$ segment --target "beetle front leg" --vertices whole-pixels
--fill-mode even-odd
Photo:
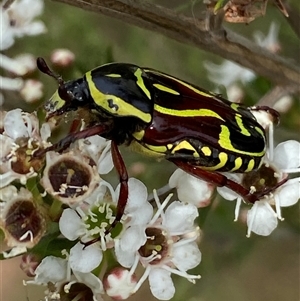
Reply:
[[[68,135],[62,139],[58,142],[44,149],[38,149],[38,150],[34,152],[33,157],[41,157],[47,153],[49,151],[54,151],[61,152],[68,148],[71,144],[77,140],[87,138],[96,135],[100,135],[108,132],[110,128],[109,127],[109,126],[105,124],[101,124],[83,130],[78,132],[72,133]]]
[[[128,175],[126,167],[121,154],[117,145],[116,142],[112,141],[111,144],[111,150],[113,162],[116,169],[119,175],[120,185],[120,191],[118,200],[117,205],[117,210],[115,219],[108,229],[107,229],[105,234],[108,234],[120,221],[124,213],[128,198],[129,193],[128,186]]]
[[[270,193],[276,189],[287,181],[287,179],[284,179],[271,188],[263,191],[253,192],[232,180],[228,178],[224,175],[217,172],[213,172],[201,169],[201,168],[192,165],[184,161],[177,159],[173,159],[169,161],[171,161],[175,164],[181,169],[190,174],[200,179],[211,183],[217,186],[221,187],[225,186],[232,190],[241,196],[247,202],[253,204],[261,198]]]

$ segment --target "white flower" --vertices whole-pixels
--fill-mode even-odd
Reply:
[[[31,192],[22,187],[17,191],[16,187],[10,185],[0,190],[0,195],[1,199],[0,206],[0,227],[3,231],[7,246],[12,247],[21,247],[32,248],[37,244],[44,234],[46,230],[46,222],[44,213],[40,207],[38,207]]]
[[[90,204],[90,200],[85,200],[87,201],[79,206],[73,208],[75,209],[68,208],[64,210],[60,218],[59,223],[59,228],[62,234],[68,239],[72,241],[79,239],[83,242],[88,242],[94,239],[94,236],[98,233],[101,237],[105,232],[105,228],[101,221],[98,221],[97,217],[105,212],[105,204],[99,203],[103,201],[106,190],[106,186],[101,182],[97,189],[94,192],[88,199],[96,197]],[[91,226],[91,221],[94,225],[94,227]]]
[[[43,284],[45,285],[50,282],[54,284],[58,292],[52,292],[57,294],[60,290],[60,286],[63,285],[63,289],[67,294],[69,291],[71,286],[77,282],[82,283],[89,287],[93,293],[93,301],[101,300],[96,297],[97,294],[103,294],[103,287],[102,283],[98,277],[89,272],[82,272],[78,270],[73,269],[70,263],[71,258],[67,259],[51,256],[46,256],[38,266],[35,271],[35,279],[32,281],[27,281],[27,283],[32,284]],[[90,254],[93,256],[96,254]],[[66,282],[70,282],[67,285]]]
[[[247,68],[241,66],[231,61],[225,60],[222,64],[218,65],[213,63],[209,61],[204,61],[204,66],[208,72],[208,78],[218,86],[222,85],[229,89],[233,86],[235,86],[235,83],[240,82],[244,85],[249,82],[253,81],[257,75],[253,71]],[[266,37],[259,31],[254,33],[254,39],[258,45],[269,50],[273,52],[277,52],[280,47],[278,40],[278,36],[279,26],[273,22],[270,27],[269,32]]]
[[[249,82],[255,79],[256,75],[254,72],[248,69],[230,61],[226,60],[220,65],[215,64],[209,61],[204,61],[204,66],[208,72],[208,77],[210,81],[214,82],[218,86],[222,85],[227,88],[237,82],[241,82],[244,85]]]
[[[87,199],[98,187],[101,179],[97,171],[97,168],[90,158],[86,156],[79,150],[73,147],[70,151],[60,154],[53,151],[46,152],[46,166],[43,172],[43,176],[41,180],[41,183],[45,190],[59,200],[73,208],[79,205]]]
[[[34,150],[41,146],[43,141],[49,137],[50,133],[49,127],[46,123],[39,130],[39,122],[35,113],[30,114],[22,111],[21,109],[15,109],[4,114],[3,123],[3,131],[0,135],[0,187],[3,187],[15,180],[19,180],[22,185],[26,183],[27,179],[36,176],[37,172],[42,166],[42,160],[33,158],[31,157]]]
[[[259,235],[270,235],[272,231],[276,228],[278,223],[277,219],[282,220],[281,211],[281,207],[291,206],[297,203],[300,197],[300,177],[286,179],[289,174],[300,172],[300,143],[294,140],[291,140],[278,144],[273,154],[270,152],[261,168],[254,172],[237,175],[225,174],[238,183],[247,183],[247,187],[253,186],[254,191],[257,191],[256,185],[264,183],[263,188],[270,192],[254,203],[253,207],[249,211],[247,215],[247,224],[248,226],[247,237],[253,232]],[[242,198],[226,187],[220,187],[216,189],[224,198],[230,200],[237,199],[237,203],[235,215],[235,220],[237,219]],[[257,183],[249,183],[248,177],[255,173],[257,176]],[[281,183],[287,179],[285,183]]]
[[[1,30],[0,39],[0,50],[5,50],[11,47],[14,43],[16,37],[21,37],[25,35],[37,35],[46,32],[46,28],[43,22],[39,21],[33,21],[34,18],[42,13],[44,5],[43,0],[17,0],[12,2],[8,8],[4,9],[3,5],[7,1],[2,1],[0,9],[0,26]],[[12,59],[0,53],[0,67],[8,70],[8,71],[21,76],[35,69],[36,65],[32,55],[22,55],[14,59]],[[14,90],[19,91],[23,86],[23,80],[20,78],[10,78],[0,76],[0,90]],[[4,100],[2,93],[0,93],[0,102],[1,104]]]
[[[44,4],[43,0],[20,0],[18,1],[14,1],[7,10],[3,11],[3,14],[7,14],[9,18],[6,18],[6,22],[10,23],[8,25],[6,24],[8,33],[7,31],[6,35],[9,36],[10,34],[10,38],[6,37],[6,40],[10,41],[10,47],[15,37],[21,37],[25,35],[37,35],[46,32],[46,28],[43,22],[39,21],[34,21],[34,18],[38,16],[43,12]],[[6,49],[8,45],[9,45],[7,42],[6,44]]]
[[[265,36],[262,32],[258,31],[255,31],[253,35],[255,42],[260,46],[267,49],[272,52],[276,53],[280,49],[280,45],[278,40],[279,26],[277,23],[273,22],[272,22],[270,26],[268,34]]]
[[[128,182],[129,190],[129,194],[126,206],[125,208],[123,226],[124,228],[121,234],[115,241],[115,250],[118,262],[120,263],[125,267],[131,267],[134,261],[135,256],[135,252],[145,243],[147,239],[145,231],[146,227],[151,219],[153,214],[153,208],[147,200],[147,195],[148,197],[146,186],[140,181],[134,178],[130,178]],[[120,184],[116,190],[116,195],[119,196],[120,191]]]
[[[117,206],[117,201],[119,194],[119,187],[115,192],[108,182],[101,180],[97,189],[88,197],[84,201],[80,206],[74,207],[74,209],[65,209],[63,212],[59,222],[60,231],[65,237],[72,241],[78,239],[87,244],[97,238],[100,242],[103,250],[112,245],[113,241],[111,237],[111,233],[107,234],[106,231],[115,219],[115,215],[111,207]],[[153,210],[152,206],[147,201],[147,193],[145,185],[138,180],[131,178],[128,180],[129,194],[124,214],[121,221],[122,225],[122,237],[119,242],[120,245],[124,245],[124,252],[132,245],[127,244],[127,238],[134,231],[141,233],[142,228],[151,218]],[[144,232],[143,236],[139,238],[143,242],[146,240]]]
[[[176,188],[177,190],[178,199],[183,202],[188,202],[195,205],[199,208],[209,206],[214,189],[214,185],[197,178],[187,173],[180,169],[177,169],[172,175],[169,180],[169,186],[172,188]]]
[[[198,215],[197,208],[191,204],[185,204],[178,201],[173,203],[164,211],[172,195],[169,195],[161,205],[156,192],[154,192],[154,196],[157,206],[157,211],[146,226],[145,230],[146,236],[146,242],[142,245],[138,244],[130,248],[128,247],[125,253],[121,250],[116,241],[116,253],[118,261],[122,264],[131,265],[130,275],[133,275],[139,262],[145,267],[145,271],[143,275],[140,279],[131,293],[135,293],[146,279],[149,277],[150,288],[153,295],[160,300],[170,300],[176,291],[171,278],[172,273],[186,278],[193,282],[201,276],[188,275],[186,271],[198,265],[201,260],[201,254],[195,241],[198,237],[199,233],[199,228],[194,226],[194,220]],[[127,237],[127,243],[131,245],[137,243],[134,237],[131,238]],[[131,235],[143,235],[136,232]]]

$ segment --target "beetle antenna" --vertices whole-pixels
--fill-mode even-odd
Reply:
[[[52,77],[58,82],[59,86],[62,86],[64,83],[64,81],[60,75],[56,75],[49,67],[46,62],[42,57],[38,57],[37,60],[37,66],[39,70],[45,74],[46,74]]]
[[[60,75],[56,75],[49,67],[46,62],[42,57],[38,57],[37,60],[37,66],[40,71],[54,78],[58,83],[58,93],[61,98],[66,101],[72,101],[73,97],[71,93],[65,88],[65,83],[61,76]]]

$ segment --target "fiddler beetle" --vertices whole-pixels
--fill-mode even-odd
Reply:
[[[54,74],[42,58],[38,58],[37,64],[40,71],[56,79],[58,83],[58,91],[44,104],[48,119],[73,110],[86,109],[90,119],[85,120],[86,128],[80,131],[72,133],[50,147],[36,151],[35,156],[41,156],[51,150],[62,152],[74,141],[95,135],[99,135],[111,140],[111,149],[114,165],[119,175],[121,186],[117,209],[116,218],[110,228],[113,228],[121,219],[128,199],[128,177],[125,165],[119,150],[118,146],[124,144],[129,146],[135,151],[155,157],[167,159],[191,175],[219,186],[225,186],[242,196],[245,201],[253,203],[271,191],[254,192],[231,180],[219,172],[228,172],[245,173],[258,169],[261,165],[266,152],[266,134],[264,129],[258,122],[251,111],[256,110],[263,110],[271,113],[278,119],[278,113],[273,109],[266,107],[248,107],[228,101],[217,94],[212,93],[167,74],[148,68],[141,68],[133,64],[121,63],[113,63],[104,65],[87,72],[82,78],[66,82],[61,77]]]

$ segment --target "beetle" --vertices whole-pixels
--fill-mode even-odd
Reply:
[[[81,108],[86,109],[92,118],[85,120],[86,128],[80,131],[72,133],[46,149],[40,149],[35,152],[35,156],[41,156],[51,150],[62,152],[74,141],[95,135],[99,135],[111,140],[111,149],[114,165],[119,175],[121,187],[115,220],[109,228],[113,228],[122,218],[128,197],[128,177],[125,165],[118,146],[124,144],[130,146],[133,150],[157,158],[164,158],[172,162],[183,170],[196,177],[219,186],[225,186],[242,196],[244,200],[250,203],[254,203],[275,188],[259,192],[251,191],[226,177],[222,172],[230,172],[245,173],[258,169],[261,165],[266,152],[266,134],[264,129],[258,122],[252,113],[253,110],[263,110],[271,113],[278,119],[278,113],[273,109],[266,107],[249,107],[231,102],[218,95],[203,89],[172,76],[149,68],[142,68],[132,64],[122,63],[112,63],[101,66],[89,71],[81,78],[65,82],[61,77],[54,74],[47,65],[44,59],[38,57],[37,64],[40,71],[56,79],[58,83],[58,89],[54,94],[44,105],[48,119]]]

